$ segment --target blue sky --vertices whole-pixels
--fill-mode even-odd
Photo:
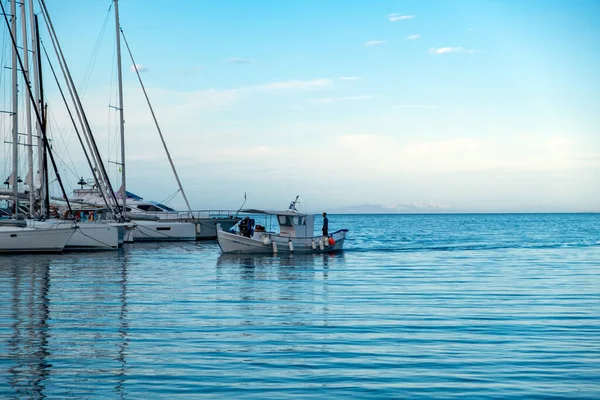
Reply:
[[[249,207],[283,207],[299,193],[310,211],[373,203],[402,211],[600,211],[600,83],[599,26],[600,1],[485,1],[169,1],[120,0],[121,23],[133,51],[192,204],[198,208],[236,208],[247,191]],[[75,79],[85,85],[85,102],[108,157],[116,157],[114,117],[107,107],[114,95],[114,23],[109,0],[46,0]],[[124,53],[128,171],[128,188],[148,199],[162,200],[177,190],[152,123]],[[85,75],[105,19],[109,18],[91,75]],[[72,146],[68,147],[75,169],[87,175]]]

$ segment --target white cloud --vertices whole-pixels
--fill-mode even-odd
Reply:
[[[370,95],[364,95],[360,96],[350,96],[340,97],[339,99],[343,101],[354,100],[366,100],[373,99],[374,97]]]
[[[474,51],[475,50],[466,49],[462,47],[443,47],[439,48],[431,48],[427,51],[431,54],[440,54],[459,53],[457,54],[473,53]]]
[[[484,202],[491,210],[509,200],[518,205],[526,201],[545,203],[543,196],[565,197],[564,204],[574,204],[580,209],[598,198],[597,176],[590,173],[581,178],[579,156],[594,155],[589,146],[566,134],[522,134],[482,135],[478,132],[460,132],[449,125],[446,132],[441,121],[439,130],[448,137],[465,135],[446,140],[421,139],[421,125],[390,125],[371,120],[347,118],[327,122],[307,119],[303,111],[297,120],[288,115],[266,116],[242,115],[242,111],[261,97],[263,84],[226,90],[183,91],[148,89],[171,153],[193,206],[200,208],[236,208],[245,190],[258,207],[278,207],[280,202],[289,202],[287,189],[274,189],[270,182],[284,180],[292,187],[302,187],[302,197],[312,201],[311,208],[345,202],[349,205],[373,201],[427,208],[450,203],[454,207],[473,207]],[[177,189],[169,173],[168,164],[139,88],[127,87],[126,101],[128,160],[145,160],[128,166],[129,188],[147,198],[160,200]],[[85,106],[95,133],[99,131],[99,147],[103,152],[110,148],[106,132],[117,132],[107,128],[105,97],[95,92],[88,94]],[[365,99],[370,96],[336,96],[325,94],[319,101],[323,104]],[[276,103],[259,104],[257,108],[270,108],[278,113],[288,105],[276,99]],[[418,104],[400,104],[397,108],[433,108],[437,106]],[[276,90],[296,90],[306,84],[286,84]],[[328,167],[315,169],[314,159],[326,159]],[[84,159],[76,161],[82,175],[87,176]],[[552,177],[562,174],[560,191]],[[430,111],[415,112],[430,121]],[[542,182],[547,182],[549,189],[543,192]],[[308,111],[316,106],[303,103]],[[524,191],[521,187],[532,187],[537,190]],[[153,183],[164,178],[159,188]],[[527,174],[530,178],[510,179]],[[203,157],[198,157],[198,148],[203,150]],[[281,140],[281,132],[286,132],[285,140]],[[67,116],[60,115],[55,119],[62,120]],[[77,146],[74,137],[69,144]],[[343,189],[353,187],[349,194]],[[224,180],[232,184],[223,186]],[[530,193],[526,199],[522,193]]]
[[[250,87],[255,89],[262,90],[299,90],[316,89],[331,86],[334,82],[330,79],[314,79],[312,80],[293,80],[277,82],[268,83],[254,86]]]
[[[356,76],[343,76],[339,78],[339,79],[343,81],[356,81],[360,79],[360,77]]]
[[[412,35],[408,35],[410,36],[406,37],[407,40],[415,40],[420,38],[420,35],[416,34]]]
[[[412,19],[416,17],[413,15],[401,15],[397,13],[387,15],[390,22],[394,22],[403,20]]]
[[[384,41],[378,40],[370,40],[372,41],[368,41],[363,45],[370,47],[382,45],[388,42]]]
[[[243,58],[239,58],[233,57],[234,58],[229,58],[229,60],[227,60],[231,63],[238,64],[249,64],[253,62],[253,60]]]
[[[354,101],[372,100],[375,97],[371,95],[361,95],[359,96],[350,96],[334,97],[320,98],[312,99],[311,101],[312,103],[321,104],[330,104],[335,102]]]
[[[376,170],[388,173],[401,172],[436,173],[446,173],[496,170],[547,171],[572,168],[576,163],[571,160],[577,152],[576,143],[566,137],[556,136],[547,138],[537,135],[517,134],[499,138],[484,139],[472,136],[428,141],[406,141],[391,135],[355,134],[338,136],[339,150],[342,154],[346,152],[353,152],[353,161],[358,169],[364,169],[364,172]],[[336,154],[331,154],[331,159],[335,158]]]
[[[329,104],[334,102],[335,101],[334,98],[314,98],[316,99],[312,99],[311,102],[317,104]]]
[[[133,65],[133,64],[129,67],[130,71],[135,73],[136,72],[136,68],[137,66],[137,70],[141,73],[144,72],[148,70],[148,68],[142,65],[138,64]]]
[[[205,67],[201,65],[197,65],[199,66],[194,66],[186,68],[181,69],[174,71],[176,74],[183,75],[190,75],[196,73],[200,71]]]
[[[438,106],[432,105],[398,105],[393,108],[404,109],[431,109],[438,108]]]

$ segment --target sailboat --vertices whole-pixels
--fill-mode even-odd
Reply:
[[[12,22],[9,22],[4,6],[0,1],[0,3],[5,21],[10,33],[12,44],[12,108],[11,112],[13,140],[12,145],[12,172],[7,182],[10,187],[12,183],[11,209],[10,218],[0,218],[0,253],[61,252],[75,232],[76,228],[72,225],[52,228],[46,227],[30,227],[20,214],[19,204],[20,200],[18,172],[19,162],[19,154],[18,147],[19,143],[18,120],[18,70],[25,71],[24,65],[19,53],[16,39],[17,25],[16,17],[17,12],[14,0],[11,4],[11,12]],[[30,97],[32,97],[31,88],[27,85]]]
[[[239,220],[234,211],[214,210],[192,210],[180,180],[148,96],[130,49],[119,23],[118,0],[114,0],[117,46],[117,63],[118,91],[119,99],[116,108],[119,112],[121,139],[121,155],[120,166],[123,184],[117,195],[121,201],[121,207],[127,217],[138,225],[134,233],[134,241],[163,240],[182,240],[211,239],[217,236],[216,227],[218,223],[226,229],[233,227]],[[136,195],[126,190],[125,154],[124,149],[123,100],[121,58],[121,37],[125,42],[139,81],[149,107],[175,178],[188,209],[184,211],[177,211],[163,204],[151,201],[144,201],[142,197]],[[84,204],[98,204],[100,198],[96,188],[94,184],[90,187],[82,188],[74,191],[74,201]]]
[[[141,219],[136,221],[137,226],[133,233],[133,241],[179,241],[196,240],[196,224],[189,222],[184,222],[164,220],[149,220]],[[122,74],[121,51],[121,33],[119,19],[119,15],[118,0],[114,0],[116,39],[117,67],[118,91],[118,103],[117,108],[119,115],[120,146],[121,150],[120,164],[122,185],[118,195],[121,201],[121,209],[125,214],[128,209],[127,205],[126,176],[125,137],[123,106],[124,108],[123,95]]]
[[[30,80],[27,36],[26,6],[25,2],[21,3],[22,41],[23,54],[22,61],[19,57],[20,65],[31,102],[25,104],[28,147],[29,172],[25,183],[29,188],[28,195],[29,203],[27,207],[24,221],[27,227],[35,229],[62,230],[66,229],[74,231],[63,249],[67,251],[76,250],[109,250],[118,248],[120,235],[122,227],[101,222],[76,221],[74,213],[67,200],[68,213],[64,219],[52,218],[48,210],[49,199],[47,155],[49,156],[64,197],[67,198],[47,139],[44,111],[38,104],[43,104],[42,92],[39,32],[37,18],[34,14],[32,0],[29,0],[30,29],[36,32],[32,36],[32,53],[39,56],[33,61],[33,76]],[[33,156],[31,116],[31,103],[34,109],[37,120],[38,137],[42,139],[38,146],[38,166],[40,170],[40,191],[36,190],[33,183]],[[17,198],[14,203],[17,211],[21,206]],[[35,97],[31,88],[32,79],[35,84]],[[44,15],[48,22],[50,17]]]

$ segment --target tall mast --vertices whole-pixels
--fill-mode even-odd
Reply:
[[[13,155],[13,167],[12,178],[13,190],[14,212],[14,217],[18,217],[18,134],[18,116],[17,112],[18,102],[18,96],[17,92],[18,88],[17,77],[17,50],[16,46],[13,46],[12,57],[12,83],[13,87],[12,100],[12,113]],[[11,13],[12,17],[11,26],[11,34],[16,41],[17,28],[16,15],[16,1],[12,0],[11,3]]]
[[[34,13],[33,0],[28,0],[29,12],[29,24],[32,30],[31,46],[33,57],[33,76],[31,80],[33,84],[34,90],[35,102],[33,106],[40,114],[42,113],[40,71],[41,66],[40,63],[38,40],[37,23],[36,18]],[[39,178],[40,188],[39,199],[40,197],[40,211],[42,216],[46,216],[46,186],[44,170],[44,154],[45,154],[42,135],[42,127],[36,118],[37,153],[37,172],[36,176]]]
[[[120,38],[120,30],[118,6],[118,0],[114,0],[115,10],[116,41],[117,57],[118,90],[119,101],[118,108],[119,112],[121,149],[121,158],[120,162],[122,178],[122,190],[121,194],[122,198],[122,212],[126,213],[126,182],[125,159],[125,144],[124,127],[123,104],[122,75],[121,57]]]
[[[54,28],[51,20],[44,0],[39,0],[45,22],[49,29],[50,37],[59,62],[60,67],[67,84],[68,91],[74,104],[75,110],[83,131],[83,135],[92,155],[91,159],[94,163],[95,167],[92,169],[96,183],[105,202],[111,201],[109,208],[113,209],[113,214],[117,214],[120,216],[118,201],[115,195],[109,180],[96,143],[94,138],[86,115],[68,67]],[[37,46],[39,53],[45,48],[38,41]],[[40,82],[42,81],[40,68]],[[50,65],[51,70],[53,70],[51,62]],[[49,58],[47,52],[45,57]],[[40,98],[44,97],[42,92]]]
[[[27,148],[28,172],[26,178],[26,183],[29,187],[29,217],[33,217],[34,211],[34,192],[33,183],[34,179],[33,162],[33,137],[31,121],[31,114],[30,101],[25,102],[26,120]],[[21,18],[22,34],[23,56],[23,62],[25,69],[23,72],[27,85],[30,81],[29,64],[28,44],[26,9],[24,1],[21,5]]]

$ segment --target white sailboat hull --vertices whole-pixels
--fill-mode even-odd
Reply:
[[[248,237],[235,233],[224,231],[218,228],[217,233],[218,243],[223,253],[265,254],[286,253],[320,253],[333,252],[342,250],[347,230],[343,229],[330,235],[334,241],[333,245],[329,244],[329,238],[321,236],[309,237],[289,237],[273,233],[255,233],[253,237]]]
[[[133,232],[133,242],[144,241],[192,241],[196,240],[196,224],[189,222],[155,221],[144,221],[140,220],[135,222],[136,226]]]
[[[119,245],[119,228],[103,222],[80,222],[74,223],[71,221],[51,221],[31,221],[29,222],[32,227],[51,229],[61,229],[65,227],[75,227],[76,229],[64,248],[64,251],[81,251],[110,250],[117,249]]]
[[[119,228],[108,224],[96,223],[92,223],[88,224],[78,223],[76,231],[65,247],[64,251],[93,250],[111,250],[118,249],[119,245]]]
[[[57,228],[34,228],[30,227],[20,228],[6,227],[0,226],[0,253],[24,253],[47,252],[62,252],[69,239],[74,235],[76,229],[70,226],[66,226]]]

